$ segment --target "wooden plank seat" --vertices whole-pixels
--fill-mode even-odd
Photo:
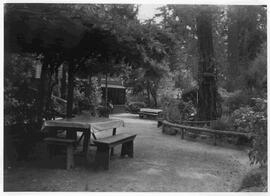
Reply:
[[[139,116],[140,118],[149,117],[157,118],[158,117],[161,112],[162,114],[162,110],[158,109],[146,108],[141,108],[139,112]]]
[[[141,111],[138,113],[140,118],[150,117],[155,118],[157,118],[159,114],[155,112],[151,112]]]
[[[134,153],[133,146],[134,140],[136,136],[136,134],[125,133],[121,133],[119,134],[103,138],[98,140],[94,140],[94,143],[97,147],[96,155],[95,157],[96,167],[100,166],[104,166],[102,167],[107,170],[109,169],[109,164],[111,156],[111,149],[116,146],[120,144],[122,144],[121,153],[121,157],[124,157],[126,154],[129,157],[133,158],[133,151]]]
[[[59,138],[52,137],[48,137],[43,140],[47,143],[50,158],[52,158],[53,153],[54,155],[55,146],[57,145],[66,146],[66,169],[68,170],[72,168],[74,168],[74,147],[76,144],[76,140],[71,139]]]
[[[210,133],[210,135],[212,135],[214,139],[214,145],[216,145],[216,141],[217,135],[225,135],[230,136],[243,137],[248,138],[248,139],[253,137],[253,135],[251,134],[241,132],[229,131],[216,130],[202,127],[197,127],[184,125],[172,123],[169,122],[164,120],[163,123],[162,121],[163,126],[171,126],[177,128],[178,128],[181,133],[181,138],[184,139],[184,136],[186,132],[199,133]]]

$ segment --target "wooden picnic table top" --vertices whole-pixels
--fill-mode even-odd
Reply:
[[[43,127],[43,128],[54,127],[69,128],[88,129],[88,130],[93,129],[100,131],[110,129],[116,128],[124,126],[124,121],[119,119],[102,118],[98,117],[91,117],[88,115],[83,114],[85,115],[80,115],[72,118],[68,118],[53,120],[48,120],[44,122]]]

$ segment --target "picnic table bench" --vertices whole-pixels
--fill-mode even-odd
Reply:
[[[156,118],[162,111],[161,109],[157,109],[145,108],[141,108],[139,112],[139,116],[140,118],[149,117],[149,116],[152,117]]]
[[[76,141],[76,140],[61,138],[48,137],[43,140],[47,143],[48,147],[49,153],[50,158],[52,158],[53,153],[54,155],[55,147],[53,146],[57,145],[66,146],[66,169],[68,170],[74,167],[74,152],[73,148],[75,147]]]
[[[200,132],[208,133],[212,134],[212,135],[214,138],[214,145],[216,145],[216,139],[217,135],[230,135],[239,137],[239,136],[248,138],[252,138],[254,136],[251,134],[241,132],[229,131],[215,130],[203,127],[198,127],[183,125],[179,124],[171,123],[165,120],[162,122],[163,126],[171,126],[179,129],[181,135],[181,139],[184,139],[184,136],[186,132],[193,132],[202,133]]]
[[[110,159],[111,155],[112,154],[110,150],[114,147],[120,144],[122,144],[121,153],[121,157],[123,157],[126,155],[127,155],[132,158],[133,158],[133,142],[136,136],[136,134],[125,133],[121,133],[116,135],[103,138],[96,140],[93,141],[97,147],[96,156],[95,155],[96,166],[100,166],[103,165],[104,169],[108,170],[109,168]]]

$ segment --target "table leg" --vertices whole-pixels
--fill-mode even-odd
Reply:
[[[112,146],[111,151],[111,156],[113,156],[114,152],[114,148]],[[112,135],[116,135],[116,128],[113,128],[113,131]]]
[[[87,161],[87,156],[89,145],[90,139],[90,135],[91,137],[90,131],[85,131],[84,134],[83,151],[84,155]]]

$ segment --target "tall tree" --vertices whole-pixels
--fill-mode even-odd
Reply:
[[[198,116],[200,120],[211,120],[216,119],[217,115],[217,111],[216,104],[217,98],[216,75],[216,71],[215,64],[213,47],[212,24],[212,8],[207,6],[202,6],[197,16],[197,31],[198,39],[199,59],[199,63],[198,82],[199,86],[198,101]]]

